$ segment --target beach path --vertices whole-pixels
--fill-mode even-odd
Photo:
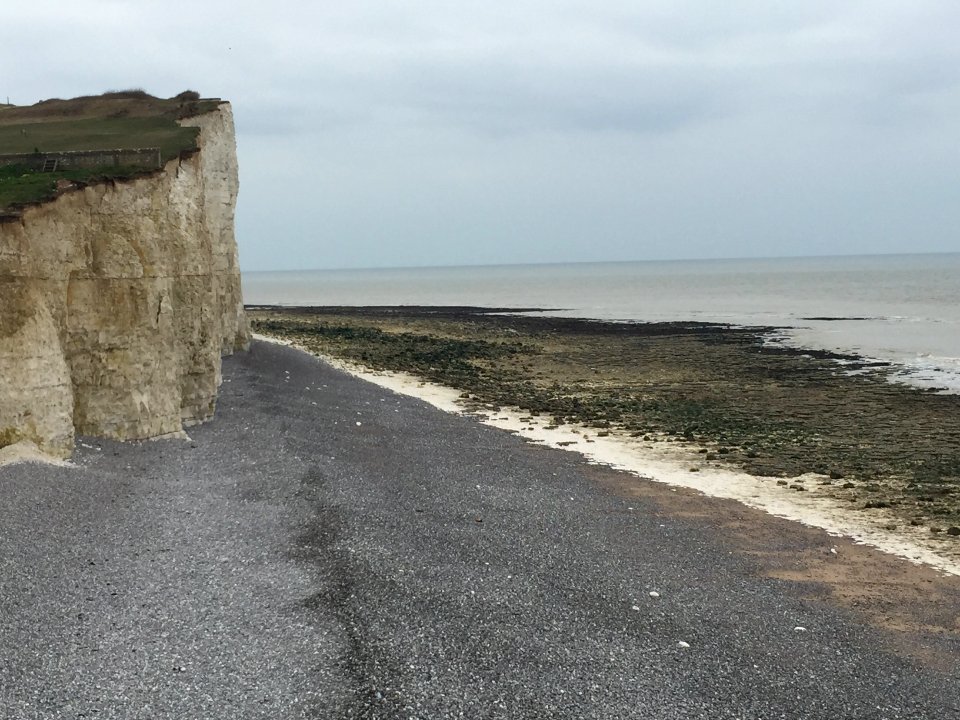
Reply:
[[[520,438],[351,377],[295,349],[256,341],[250,351],[226,359],[217,416],[212,422],[189,429],[191,439],[121,444],[85,439],[70,468],[25,464],[0,468],[0,718],[711,718],[960,718],[960,587],[954,579],[739,505],[657,485],[587,463],[573,453],[527,444]]]

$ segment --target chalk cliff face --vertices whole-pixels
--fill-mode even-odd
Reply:
[[[248,346],[249,334],[243,310],[234,229],[234,212],[238,181],[232,111],[225,102],[216,111],[181,121],[200,128],[199,152],[168,163],[162,171],[152,176],[65,192],[52,202],[26,209],[18,220],[0,223],[0,447],[27,439],[45,451],[64,458],[72,452],[75,433],[122,439],[146,438],[182,433],[182,427],[208,419],[213,414],[220,377],[221,355]]]

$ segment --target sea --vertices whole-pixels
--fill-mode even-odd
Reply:
[[[625,322],[662,321],[695,321],[778,328],[766,337],[770,343],[839,353],[889,363],[889,379],[943,392],[960,393],[960,253],[934,254],[586,263],[268,272],[243,272],[244,302],[255,305],[382,306],[386,305],[469,306],[504,308],[540,308],[539,314]]]

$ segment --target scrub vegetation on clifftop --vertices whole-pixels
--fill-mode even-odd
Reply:
[[[178,120],[208,112],[218,107],[219,99],[201,99],[195,91],[186,91],[170,99],[156,98],[141,90],[128,90],[66,100],[56,99],[45,100],[30,106],[0,106],[0,154],[40,154],[71,151],[159,148],[162,161],[166,161],[196,149],[197,128],[180,126]],[[145,172],[143,168],[110,166],[74,169],[62,172],[40,172],[21,165],[0,167],[0,213],[10,213],[26,205],[50,200],[57,195],[58,181],[67,181],[74,185],[126,178]]]

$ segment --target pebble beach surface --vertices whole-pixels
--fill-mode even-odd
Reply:
[[[696,471],[725,468],[745,473],[779,493],[814,495],[846,507],[851,515],[874,515],[869,524],[900,534],[923,537],[923,544],[960,560],[960,396],[891,383],[891,367],[861,358],[771,345],[767,340],[776,329],[685,322],[617,323],[548,317],[494,309],[444,307],[270,308],[252,311],[253,328],[309,350],[378,371],[399,372],[460,391],[460,409],[485,413],[510,407],[556,431],[574,428],[588,431],[592,440],[613,436],[677,455],[692,452],[701,456],[684,468]]]
[[[298,350],[256,341],[250,351],[224,360],[224,382],[215,420],[189,430],[191,439],[127,444],[83,439],[70,468],[26,463],[0,468],[0,712],[4,718],[944,718],[960,717],[960,586],[951,578],[734,503],[647,483],[625,473],[589,465],[574,454],[528,444],[518,437],[351,377]]]

